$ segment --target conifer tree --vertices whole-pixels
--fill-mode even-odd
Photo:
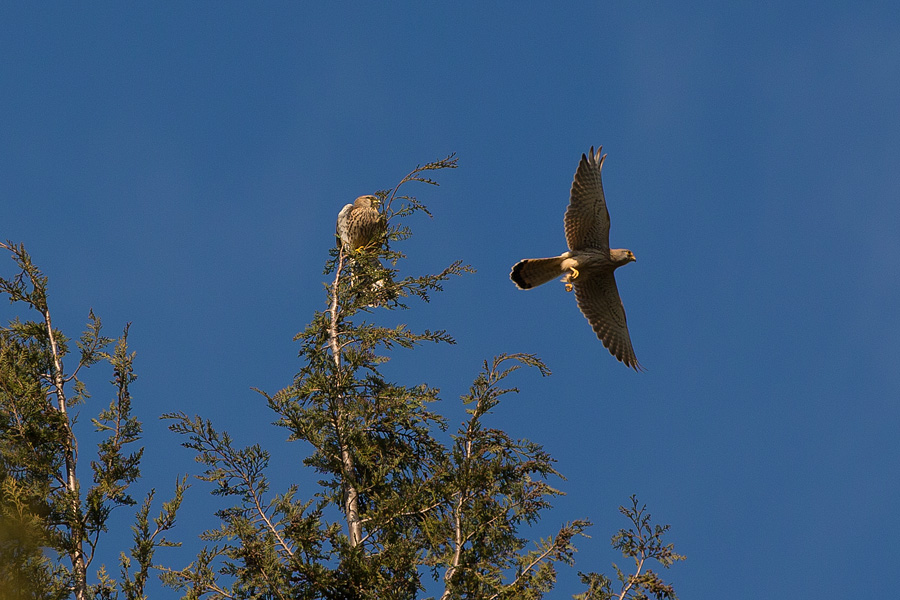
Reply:
[[[450,278],[472,270],[458,260],[436,274],[404,275],[402,243],[412,235],[407,218],[429,210],[413,196],[402,194],[411,182],[436,185],[429,172],[457,167],[453,156],[414,169],[394,189],[376,193],[384,226],[373,242],[361,248],[349,248],[337,241],[326,264],[325,306],[298,335],[300,367],[291,385],[275,393],[259,392],[290,442],[300,442],[312,450],[302,463],[320,476],[317,491],[293,485],[279,494],[272,491],[268,472],[270,451],[258,443],[241,449],[209,420],[180,413],[165,414],[204,469],[198,478],[212,484],[212,493],[230,500],[230,505],[216,513],[220,525],[202,535],[208,544],[185,569],[164,569],[163,581],[189,598],[413,599],[438,586],[440,599],[541,598],[556,583],[556,564],[573,564],[574,541],[591,523],[574,520],[534,543],[524,537],[524,527],[535,525],[558,491],[549,482],[557,476],[552,459],[537,443],[515,438],[491,425],[491,411],[512,388],[504,381],[523,365],[548,376],[549,369],[535,356],[523,354],[500,355],[485,362],[464,400],[468,417],[454,429],[432,408],[439,391],[420,381],[404,384],[388,380],[381,369],[395,347],[413,348],[424,343],[455,343],[446,330],[415,332],[402,325],[380,325],[393,311],[409,309],[410,299],[428,300]],[[660,580],[650,580],[643,561],[654,559],[667,566],[679,558],[669,546],[654,545],[665,530],[649,530],[649,517],[637,510],[625,513],[639,529],[620,533],[613,543],[638,562],[634,575],[621,574],[621,593],[613,596],[611,580],[593,572],[581,576],[588,589],[580,598],[643,598],[646,591],[661,599],[675,596]]]
[[[33,321],[16,318],[0,330],[0,597],[5,600],[113,598],[141,599],[156,547],[170,545],[161,534],[173,525],[184,483],[177,484],[175,499],[165,504],[152,529],[148,520],[152,491],[136,515],[135,544],[129,555],[120,554],[121,578],[111,578],[102,565],[91,570],[101,538],[106,531],[111,510],[136,504],[127,491],[140,475],[139,465],[144,449],[134,447],[141,437],[141,423],[132,415],[130,386],[136,378],[133,369],[134,353],[128,349],[128,325],[109,353],[106,349],[114,341],[102,334],[101,320],[89,311],[87,328],[75,343],[74,369],[65,368],[72,340],[52,325],[47,277],[34,265],[23,244],[0,243],[16,263],[19,273],[10,279],[0,278],[0,290],[12,302],[28,308],[37,316]],[[105,433],[90,464],[92,483],[84,486],[78,475],[79,447],[76,435],[76,408],[91,398],[79,374],[102,360],[112,366],[114,396],[108,407],[91,420],[96,430]]]
[[[549,376],[547,366],[532,354],[503,354],[486,361],[463,399],[467,417],[453,429],[432,407],[439,391],[422,382],[405,384],[389,381],[382,372],[393,348],[455,342],[445,330],[414,332],[403,325],[379,325],[414,298],[426,301],[450,278],[472,270],[458,260],[436,274],[401,277],[402,243],[412,235],[406,219],[429,210],[413,196],[401,195],[401,187],[414,182],[436,185],[429,172],[457,166],[453,156],[414,169],[395,188],[376,194],[383,225],[368,245],[335,244],[326,265],[325,306],[298,335],[300,367],[291,385],[273,394],[259,393],[289,442],[299,442],[311,450],[302,463],[319,475],[318,489],[312,491],[295,484],[279,494],[271,492],[268,474],[269,451],[258,444],[237,449],[227,433],[217,431],[210,421],[180,413],[165,415],[205,469],[199,478],[213,484],[212,493],[232,501],[216,514],[221,526],[202,535],[207,543],[189,566],[177,569],[155,563],[157,549],[178,544],[167,539],[187,485],[178,479],[173,497],[152,520],[153,490],[138,507],[128,489],[140,477],[141,423],[132,415],[133,353],[128,346],[128,325],[116,341],[103,335],[100,320],[91,311],[71,369],[70,339],[52,325],[47,280],[21,245],[2,242],[20,271],[10,279],[0,278],[0,292],[38,316],[33,320],[14,319],[0,330],[0,596],[3,600],[140,599],[152,570],[186,598],[413,599],[435,590],[439,599],[541,598],[555,586],[557,564],[574,564],[575,541],[591,523],[576,519],[534,543],[525,536],[526,529],[535,527],[555,496],[553,459],[537,443],[512,437],[493,423],[491,412],[513,388],[504,383],[518,368],[529,367]],[[649,568],[648,560],[667,567],[683,558],[661,539],[669,528],[652,524],[646,509],[633,497],[631,507],[619,507],[632,526],[614,535],[612,544],[635,564],[632,570],[615,567],[617,582],[598,573],[579,574],[586,589],[577,600],[675,599],[674,589]],[[79,374],[103,361],[111,366],[113,400],[90,421],[104,435],[91,462],[91,484],[83,485],[78,472],[79,458],[75,407],[88,404],[90,396]],[[117,578],[94,564],[112,510],[135,506],[134,547],[120,553]]]

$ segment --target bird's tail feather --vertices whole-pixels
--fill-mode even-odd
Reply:
[[[564,256],[534,259],[525,259],[515,264],[512,269],[510,276],[511,280],[521,289],[530,289],[548,282],[558,276],[562,273],[562,263]]]

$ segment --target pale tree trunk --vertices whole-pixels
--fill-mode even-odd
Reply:
[[[461,557],[464,544],[466,540],[463,534],[463,514],[464,504],[467,499],[468,493],[468,489],[464,488],[459,490],[459,496],[453,512],[454,553],[450,564],[446,570],[444,576],[445,588],[440,600],[446,600],[450,598],[452,580],[461,563]],[[465,450],[465,461],[470,460],[472,451],[472,441],[470,439],[466,441]]]
[[[335,399],[337,409],[335,415],[333,424],[336,430],[336,434],[341,455],[342,475],[344,489],[343,508],[348,528],[348,535],[351,548],[359,545],[362,539],[362,527],[359,516],[359,494],[355,479],[355,469],[353,457],[345,439],[343,396]],[[339,281],[344,264],[345,254],[341,249],[336,267],[336,274],[332,289],[332,301],[330,309],[330,324],[329,333],[330,343],[336,374],[340,371],[341,363],[341,346],[338,336],[338,312],[339,308],[338,297]]]
[[[66,472],[65,486],[71,497],[71,506],[72,518],[68,524],[72,545],[70,556],[75,581],[74,590],[76,600],[85,600],[87,591],[86,574],[86,561],[83,546],[84,532],[80,517],[80,495],[78,481],[76,477],[76,466],[77,460],[76,441],[67,412],[67,404],[64,388],[65,383],[62,362],[52,328],[50,315],[48,307],[43,307],[43,315],[47,329],[53,357],[53,365],[54,371],[52,378],[57,400],[57,408],[66,420],[65,464]]]

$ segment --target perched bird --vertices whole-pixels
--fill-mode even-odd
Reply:
[[[357,197],[354,203],[345,205],[339,213],[336,226],[336,234],[340,239],[343,248],[345,252],[355,251],[376,241],[383,227],[383,219],[377,208],[377,197],[369,195]]]
[[[610,220],[602,187],[601,172],[606,155],[601,156],[602,146],[595,155],[592,146],[589,155],[582,156],[574,177],[568,207],[565,214],[565,234],[569,251],[557,257],[522,260],[513,266],[510,278],[521,289],[529,289],[545,283],[562,274],[567,291],[574,289],[578,306],[603,344],[617,360],[638,371],[643,370],[633,350],[627,325],[625,311],[618,292],[614,274],[616,268],[636,260],[633,253],[626,249],[609,249]]]
[[[381,263],[377,256],[364,254],[360,256],[356,251],[369,249],[379,241],[385,226],[385,221],[382,214],[378,210],[377,205],[378,199],[374,196],[367,195],[358,197],[352,204],[346,204],[339,213],[336,225],[336,235],[345,254],[352,254],[354,263],[352,270],[351,286],[356,287],[360,281],[367,280],[357,274],[364,269],[357,269],[360,259],[371,268],[376,266],[380,271]],[[380,278],[364,288],[371,292],[380,292],[385,286],[385,278]]]

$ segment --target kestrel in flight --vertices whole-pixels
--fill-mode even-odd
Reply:
[[[614,276],[614,269],[636,260],[633,253],[626,249],[609,249],[610,220],[602,187],[601,172],[606,155],[601,156],[602,146],[595,155],[592,147],[588,156],[583,154],[575,174],[568,207],[565,214],[565,234],[569,251],[557,257],[522,260],[513,266],[510,277],[520,289],[529,289],[545,283],[562,274],[567,292],[574,288],[578,306],[603,344],[617,360],[638,371],[643,370],[633,350],[627,325],[625,311],[618,292]]]

